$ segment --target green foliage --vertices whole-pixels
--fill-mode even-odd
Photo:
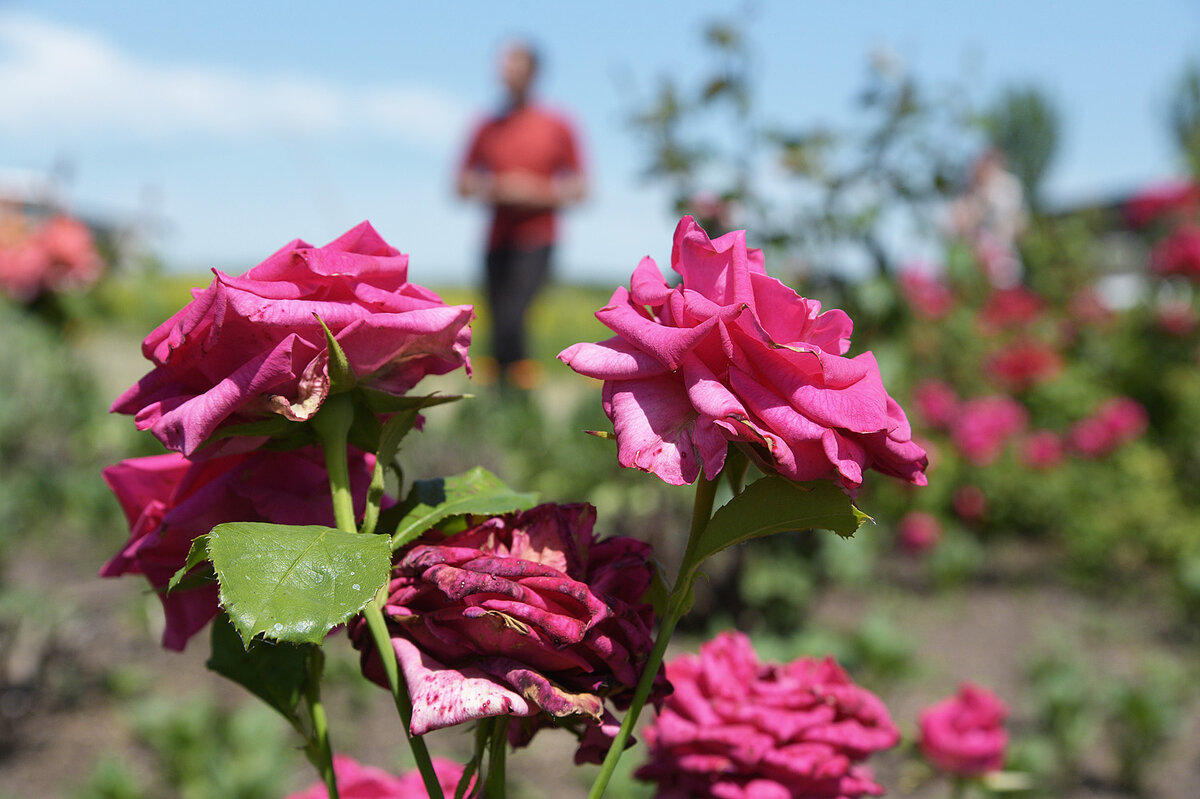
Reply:
[[[388,537],[347,532],[317,525],[295,526],[241,522],[218,525],[212,532],[195,540],[186,565],[172,578],[174,584],[205,558],[211,561],[220,585],[220,602],[247,647],[257,635],[278,642],[320,644],[329,630],[358,613],[386,582],[390,569],[390,550]]]
[[[992,145],[1003,153],[1011,170],[1020,180],[1025,189],[1030,204],[1036,209],[1039,205],[1041,185],[1050,164],[1059,147],[1061,122],[1053,103],[1044,91],[1035,86],[1012,86],[1005,89],[984,113],[984,125]]]
[[[209,669],[244,687],[295,725],[300,722],[297,710],[303,697],[307,676],[306,662],[309,656],[308,647],[255,639],[247,647],[225,614],[221,614],[212,622],[211,653],[206,665]]]
[[[1183,159],[1194,176],[1200,177],[1200,62],[1188,65],[1178,79],[1169,106],[1169,115],[1168,119],[1172,135]]]
[[[149,799],[149,795],[143,787],[138,775],[124,761],[112,756],[107,756],[101,758],[93,767],[84,784],[72,792],[72,799]]]

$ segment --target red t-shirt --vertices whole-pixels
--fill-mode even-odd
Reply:
[[[463,170],[480,170],[497,174],[508,172],[525,172],[548,179],[564,173],[578,173],[582,171],[581,160],[575,135],[569,123],[557,114],[535,106],[526,105],[507,114],[487,119],[475,131],[463,162]],[[555,212],[551,210],[531,210],[508,206],[495,206],[488,246],[489,250],[506,249],[529,250],[552,244],[555,240]]]

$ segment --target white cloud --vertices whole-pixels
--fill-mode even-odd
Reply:
[[[435,87],[424,85],[341,86],[308,77],[261,76],[213,66],[158,63],[138,59],[93,33],[25,16],[0,12],[0,131],[19,135],[40,134],[61,128],[84,134],[110,133],[145,139],[193,133],[235,138],[284,132],[318,136],[350,132],[391,136],[418,145],[442,145],[449,138],[460,136],[472,117],[467,103]]]

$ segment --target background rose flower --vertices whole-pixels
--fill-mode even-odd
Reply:
[[[645,257],[631,276],[630,289],[618,288],[596,317],[618,334],[604,342],[575,344],[558,357],[578,372],[604,381],[603,406],[614,426],[620,464],[652,472],[670,484],[693,483],[702,469],[710,480],[722,469],[729,441],[745,442],[764,465],[793,480],[836,478],[851,491],[862,483],[862,472],[869,467],[923,486],[926,455],[911,439],[911,430],[902,408],[885,392],[874,356],[868,352],[848,359],[852,323],[843,311],[821,312],[820,302],[805,299],[765,272],[761,251],[747,249],[743,230],[713,240],[688,216],[677,226],[670,263],[683,278],[681,286],[670,288],[653,260]]]
[[[1020,451],[1020,459],[1023,464],[1034,469],[1051,469],[1061,464],[1065,457],[1065,447],[1061,436],[1053,431],[1044,429],[1031,432],[1022,443]]]
[[[1127,397],[1118,397],[1105,402],[1090,416],[1074,425],[1069,434],[1070,446],[1074,452],[1087,458],[1098,458],[1108,454],[1123,444],[1136,438],[1144,432],[1148,424],[1148,417],[1144,408],[1137,402]]]
[[[131,536],[126,546],[101,569],[100,576],[114,577],[126,574],[143,574],[157,591],[165,612],[163,647],[182,651],[188,640],[218,613],[217,583],[162,593],[171,578],[185,563],[193,539],[224,522],[268,522],[298,525],[334,523],[327,475],[322,454],[316,447],[286,452],[261,451],[194,462],[174,453],[128,460],[103,469],[103,477],[116,496],[128,520]],[[352,451],[350,458],[351,485],[357,513],[363,511],[374,457]]]
[[[702,646],[698,655],[682,655],[667,665],[667,673],[674,689],[657,718],[645,731],[650,760],[635,773],[638,778],[659,783],[656,797],[718,797],[722,799],[761,797],[852,797],[884,793],[861,762],[872,753],[895,745],[901,737],[880,698],[856,685],[832,659],[802,658],[787,664],[760,663],[747,636],[727,631]]]
[[[913,313],[921,318],[936,320],[944,317],[954,308],[955,298],[951,291],[940,281],[919,267],[901,268],[898,281],[900,290]]]
[[[363,765],[348,756],[334,755],[333,760],[334,771],[338,784],[338,792],[341,799],[427,799],[428,794],[418,771],[414,769],[403,776],[395,776],[381,769]],[[444,758],[433,758],[432,764],[444,796],[453,797],[464,770],[462,765]],[[328,792],[323,782],[318,782],[303,791],[289,795],[286,799],[328,799]],[[467,796],[477,796],[473,789],[468,790]]]
[[[1151,268],[1161,276],[1179,275],[1195,280],[1200,279],[1200,226],[1193,224],[1180,226],[1167,238],[1155,246],[1151,254]]]
[[[974,465],[985,466],[997,459],[1010,439],[1023,430],[1028,422],[1028,413],[1022,405],[1010,397],[1002,395],[995,395],[970,400],[962,405],[951,430],[951,435],[956,447],[964,458]]]
[[[1003,388],[1010,391],[1023,391],[1056,377],[1063,368],[1062,358],[1054,349],[1038,341],[1023,338],[1008,345],[988,357],[984,367],[989,377]]]
[[[543,722],[542,712],[586,732],[589,726],[612,735],[617,728],[604,706],[606,698],[626,708],[652,645],[653,610],[643,599],[655,574],[648,544],[620,536],[597,542],[592,531],[596,516],[592,506],[545,504],[521,513],[491,518],[477,526],[446,538],[434,530],[403,553],[393,570],[385,612],[397,656],[413,698],[412,733],[419,734],[476,719],[501,715],[537,718],[526,724],[514,722],[510,741],[524,743]],[[382,671],[362,620],[351,625],[352,640],[364,653],[364,672],[382,685]],[[577,760],[603,755],[608,748],[589,738],[577,754]]]
[[[1143,227],[1163,218],[1185,218],[1195,213],[1200,206],[1200,185],[1190,179],[1178,179],[1151,186],[1139,192],[1125,202],[1124,210],[1126,219],[1131,226]]]
[[[1039,319],[1044,309],[1044,303],[1038,295],[1025,288],[1018,286],[1010,288],[995,290],[979,313],[978,321],[984,332],[993,333],[1003,330],[1024,327]]]
[[[239,278],[216,271],[212,285],[145,339],[142,352],[156,367],[114,402],[112,411],[134,414],[138,428],[151,430],[167,447],[191,455],[221,426],[277,414],[296,420],[308,419],[318,410],[329,390],[327,344],[317,316],[332,330],[358,380],[384,392],[403,394],[427,374],[443,374],[467,363],[471,306],[446,306],[436,293],[407,281],[407,256],[392,248],[365,221],[325,247],[316,248],[296,239]],[[222,445],[222,452],[255,448],[261,439],[233,439]]]
[[[968,683],[961,686],[956,695],[941,701],[922,711],[919,717],[920,747],[926,758],[939,769],[956,775],[975,776],[1002,768],[1009,736],[1003,725],[1008,713],[1006,705],[986,689]]]
[[[896,540],[901,549],[912,554],[922,554],[934,548],[941,539],[943,532],[941,524],[937,517],[924,511],[912,511],[905,515],[898,524],[896,530]]]
[[[951,426],[959,411],[960,401],[956,391],[950,384],[939,380],[927,379],[916,385],[913,391],[913,400],[920,416],[930,428],[937,430],[947,429]]]

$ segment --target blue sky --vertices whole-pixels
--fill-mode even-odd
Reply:
[[[695,75],[705,68],[699,35],[708,21],[744,6],[703,0],[687,4],[526,2],[360,3],[351,9],[324,2],[195,3],[0,0],[0,168],[45,170],[62,161],[72,164],[70,195],[83,212],[129,219],[150,210],[163,223],[152,244],[174,268],[244,270],[296,236],[321,245],[362,219],[370,219],[389,241],[412,255],[412,279],[441,285],[474,279],[485,220],[482,211],[459,203],[450,192],[452,171],[473,119],[500,99],[493,73],[497,47],[509,34],[527,34],[540,43],[547,61],[539,95],[572,114],[583,134],[593,185],[591,201],[569,214],[559,255],[559,275],[608,282],[626,277],[642,254],[666,256],[674,223],[662,193],[637,181],[642,152],[624,120],[662,74]],[[847,121],[871,51],[886,46],[929,83],[966,82],[976,98],[987,98],[1005,83],[1036,81],[1057,101],[1065,121],[1063,148],[1047,184],[1051,199],[1103,197],[1174,173],[1178,168],[1163,120],[1170,86],[1189,58],[1200,57],[1200,4],[1190,0],[1115,2],[792,2],[755,1],[747,32],[755,45],[759,100],[770,118],[802,124]]]

